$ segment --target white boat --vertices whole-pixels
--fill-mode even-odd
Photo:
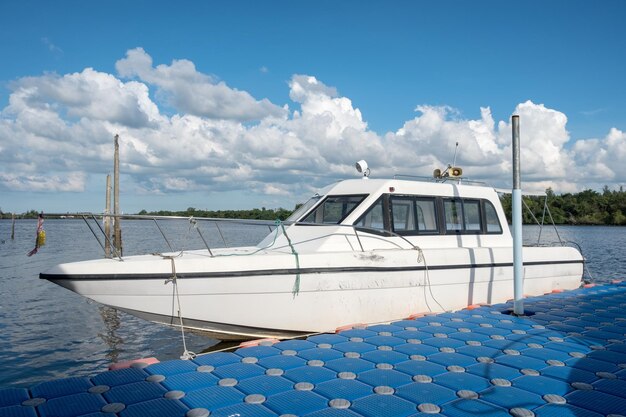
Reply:
[[[296,334],[332,331],[346,325],[390,322],[423,313],[457,310],[471,305],[501,303],[513,298],[513,260],[512,237],[496,190],[488,186],[467,184],[451,174],[432,181],[401,179],[355,179],[338,182],[320,191],[256,246],[195,250],[164,254],[154,254],[60,264],[40,276],[93,300],[148,320],[178,326],[205,331],[222,340],[287,336]],[[583,270],[583,258],[577,249],[563,247],[523,247],[524,293],[529,296],[580,287]]]

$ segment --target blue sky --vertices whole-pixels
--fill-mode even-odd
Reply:
[[[0,6],[0,208],[5,211],[40,209],[50,211],[101,210],[102,179],[108,169],[107,141],[115,131],[134,141],[121,160],[127,183],[122,188],[126,210],[204,208],[290,207],[328,179],[351,177],[349,162],[365,157],[379,164],[372,173],[412,172],[427,175],[435,165],[449,163],[451,142],[461,142],[461,159],[476,177],[506,184],[509,156],[504,138],[510,138],[509,117],[516,110],[534,121],[522,120],[522,135],[528,135],[526,167],[529,186],[550,186],[562,192],[606,185],[617,187],[626,182],[622,149],[626,127],[626,1],[530,1],[514,3],[498,1],[382,2],[346,1],[202,2],[198,1],[62,2],[4,0]],[[183,153],[171,149],[218,157],[220,169],[197,174]],[[298,170],[309,150],[316,163],[313,168]],[[120,97],[100,110],[97,105],[118,94],[116,83],[121,83]],[[154,105],[151,115],[135,119],[132,115]],[[103,149],[100,156],[81,158],[89,149]],[[81,144],[85,134],[93,135],[91,147]],[[124,100],[144,103],[131,109]],[[192,91],[210,98],[190,97]],[[125,104],[116,112],[112,110],[122,100]],[[190,63],[184,70],[174,62]],[[90,110],[79,107],[89,101]],[[224,101],[235,110],[223,108]]]

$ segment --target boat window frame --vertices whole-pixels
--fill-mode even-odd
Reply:
[[[358,219],[352,225],[357,228],[364,228],[357,223],[362,221],[374,208],[382,202],[383,208],[383,224],[384,229],[369,229],[365,228],[364,230],[372,233],[378,231],[382,234],[387,233],[391,233],[402,236],[440,236],[448,235],[452,236],[457,235],[502,235],[504,231],[498,212],[494,204],[488,199],[484,198],[448,197],[444,196],[404,194],[384,193],[370,205]],[[396,230],[393,223],[393,198],[404,199],[410,199],[412,203],[415,225],[417,230]],[[419,228],[419,219],[417,215],[417,206],[416,201],[432,201],[435,215],[436,228],[431,230],[424,230]],[[461,208],[462,229],[456,230],[447,230],[446,226],[445,209],[445,201],[451,200],[457,202]],[[465,215],[465,203],[475,204],[479,211],[478,218],[480,225],[479,229],[467,230]],[[488,231],[486,212],[486,204],[492,208],[499,227],[499,231]]]
[[[419,213],[416,212],[416,219],[418,231],[418,235],[433,235],[440,234],[441,228],[441,222],[439,217],[440,209],[436,196],[417,196],[415,207],[417,211],[417,201],[432,201],[433,205],[435,225],[435,229],[423,229],[423,230],[419,228]]]
[[[483,212],[481,201],[485,199],[475,198],[451,197],[442,197],[442,228],[445,235],[476,235],[485,234],[485,228]],[[480,226],[479,229],[468,230],[466,224],[465,205],[466,202],[477,202],[478,204]],[[456,214],[462,222],[460,229],[448,229],[447,225],[446,210],[446,202],[451,202],[460,207],[460,214]]]
[[[471,198],[463,198],[463,217],[465,232],[468,234],[472,234],[476,233],[481,234],[485,228],[482,203],[481,204],[481,199]],[[465,208],[470,204],[474,204],[478,211],[477,213],[478,217],[478,229],[469,229],[467,224],[476,224],[474,223],[468,223],[468,211],[470,211]]]
[[[500,221],[500,218],[497,210],[493,203],[489,200],[485,199],[481,199],[483,211],[483,219],[482,219],[484,227],[483,234],[496,235],[503,234],[503,227]],[[487,205],[489,205],[493,211],[497,224],[499,228],[499,231],[488,231],[489,227],[487,220]]]
[[[389,230],[396,234],[403,236],[432,235],[437,235],[441,234],[440,208],[438,202],[438,197],[436,196],[401,194],[388,194],[389,198],[389,220],[390,226]],[[395,229],[393,213],[393,199],[404,200],[410,200],[413,212],[413,220],[415,228],[408,230],[397,230]],[[421,229],[419,224],[418,207],[417,201],[427,201],[433,203],[435,227],[434,229]]]
[[[390,226],[388,213],[389,209],[389,201],[388,194],[383,194],[367,208],[364,212],[352,225],[356,228],[369,231],[369,232],[380,231],[380,233],[387,234],[390,230]],[[380,204],[382,205],[383,225],[382,229],[366,227],[367,226],[360,226],[359,224],[365,217],[369,215],[371,211]]]
[[[349,215],[353,213],[355,209],[362,205],[365,200],[369,197],[369,194],[333,194],[331,195],[326,195],[315,205],[308,211],[297,220],[295,224],[302,225],[314,225],[318,226],[323,225],[337,225],[342,223]],[[317,210],[324,206],[329,199],[343,197],[349,198],[352,197],[360,197],[361,199],[348,211],[336,222],[331,223],[305,222],[304,220],[312,214]]]
[[[417,233],[417,228],[415,202],[413,196],[407,195],[390,195],[389,199],[390,215],[390,225],[393,232],[400,235],[408,235]],[[410,203],[407,209],[405,225],[409,226],[408,223],[412,222],[414,228],[410,229],[409,228],[403,229],[396,229],[396,219],[394,209],[394,205],[398,204],[398,207],[400,201],[406,201]],[[394,199],[395,200],[399,203],[394,203]],[[409,219],[410,216],[413,219]]]

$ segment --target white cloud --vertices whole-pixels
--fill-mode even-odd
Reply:
[[[287,189],[270,184],[264,184],[263,187],[263,194],[270,195],[289,195],[289,191]]]
[[[208,75],[198,72],[192,62],[188,60],[174,60],[170,66],[163,64],[153,67],[152,59],[141,47],[127,51],[126,57],[116,62],[116,68],[120,76],[126,78],[136,77],[140,80],[157,87],[157,91],[166,98],[167,102],[178,111],[202,117],[217,119],[229,119],[241,121],[259,120],[269,116],[284,117],[286,113],[285,109],[275,105],[266,99],[256,100],[249,93],[232,88]]]
[[[90,177],[102,176],[112,170],[113,134],[120,133],[121,160],[126,188],[130,194],[169,195],[191,192],[238,190],[251,196],[258,195],[295,199],[339,178],[356,177],[353,162],[365,158],[371,166],[373,178],[396,174],[429,175],[433,168],[441,168],[452,162],[455,144],[459,143],[457,162],[471,179],[486,180],[498,186],[510,185],[511,134],[510,121],[495,121],[489,107],[480,108],[480,117],[474,120],[465,118],[455,109],[444,106],[418,105],[415,118],[405,122],[398,130],[381,135],[370,130],[360,110],[334,88],[309,75],[294,75],[289,81],[289,95],[296,107],[293,113],[266,100],[257,100],[248,93],[232,89],[208,75],[198,72],[192,62],[185,60],[154,66],[151,57],[141,49],[133,49],[116,66],[120,76],[138,78],[130,81],[88,68],[79,73],[21,78],[11,85],[9,105],[0,112],[0,189],[26,192],[55,191],[83,192]],[[612,128],[606,137],[582,140],[572,143],[565,113],[528,101],[514,108],[521,119],[523,186],[535,190],[551,187],[558,192],[623,183],[626,176],[626,133]],[[150,98],[156,91],[169,96],[181,114],[168,115]],[[214,104],[222,96],[227,98],[225,105]]]
[[[451,162],[452,164],[457,141],[459,144],[457,164],[471,168],[475,168],[480,175],[484,167],[498,166],[502,161],[502,147],[497,143],[493,119],[489,108],[481,108],[481,120],[466,120],[458,118],[458,112],[450,107],[420,105],[416,110],[421,113],[418,117],[406,122],[403,127],[394,134],[386,136],[397,160],[416,168],[441,168]],[[409,162],[415,157],[415,162]]]
[[[304,103],[305,101],[309,101],[316,96],[322,99],[327,98],[333,99],[337,97],[337,92],[335,88],[329,87],[318,81],[315,77],[306,75],[294,75],[289,83],[290,89],[290,98],[295,102],[300,103]]]
[[[51,112],[56,116],[78,119],[100,120],[133,127],[143,127],[160,118],[158,109],[148,96],[148,90],[146,85],[135,82],[123,83],[112,75],[96,71],[91,68],[87,68],[80,73],[69,74],[62,76],[54,74],[47,74],[40,77],[25,77],[20,79],[12,86],[13,92],[10,97],[10,105],[2,111],[9,115],[25,116],[29,114]]]
[[[7,188],[16,191],[43,192],[80,192],[85,191],[85,185],[86,175],[82,172],[69,172],[62,175],[20,175],[2,172],[0,174],[0,184],[4,184]]]
[[[573,151],[576,159],[576,169],[580,171],[584,166],[584,170],[577,175],[578,178],[584,178],[588,181],[593,181],[592,185],[598,185],[617,180],[623,183],[626,176],[626,133],[615,128],[612,128],[604,139],[590,139],[577,141],[573,147]]]
[[[455,143],[459,143],[457,165],[464,167],[465,174],[475,179],[510,186],[511,182],[511,122],[507,121],[494,122],[489,108],[481,108],[481,118],[477,120],[468,120],[459,117],[458,111],[444,106],[439,107],[423,105],[417,107],[420,116],[406,122],[402,128],[385,136],[386,143],[393,152],[393,162],[395,166],[413,167],[424,174],[436,167],[440,168],[452,162]],[[542,190],[551,187],[558,192],[571,192],[588,187],[598,188],[607,183],[622,181],[626,178],[626,171],[623,167],[626,157],[624,133],[613,128],[605,139],[593,139],[577,142],[572,146],[568,146],[572,141],[566,128],[567,116],[561,112],[529,101],[517,105],[513,113],[520,116],[520,127],[523,187],[532,190]]]
[[[374,133],[367,130],[367,124],[363,119],[359,109],[353,107],[351,100],[345,97],[339,97],[336,89],[325,85],[312,76],[302,75],[294,75],[289,83],[290,89],[290,98],[300,104],[301,110],[295,112],[292,119],[283,123],[283,127],[287,130],[294,139],[289,140],[301,155],[306,153],[308,148],[310,158],[304,161],[314,165],[310,168],[332,173],[342,173],[351,172],[356,155],[370,155],[371,162],[384,162],[385,154],[380,138]]]
[[[514,112],[520,116],[520,131],[522,171],[526,178],[532,180],[539,180],[544,179],[555,180],[562,179],[568,173],[574,172],[572,157],[565,148],[566,143],[571,139],[566,127],[567,119],[566,115],[556,110],[546,108],[543,104],[536,104],[529,101],[518,105]],[[505,144],[511,140],[511,125],[507,122],[500,122],[498,127],[500,136],[500,143]],[[510,147],[507,143],[506,152],[511,153]]]

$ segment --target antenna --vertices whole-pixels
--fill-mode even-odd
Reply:
[[[443,172],[439,169],[434,169],[433,176],[435,179],[444,180],[447,178],[451,178],[460,180],[462,176],[463,172],[462,168],[456,166],[456,162],[457,154],[459,144],[457,140],[455,145],[455,149],[454,154],[453,161],[452,165],[448,164],[447,168]]]
[[[456,166],[456,160],[457,152],[459,144],[457,140],[455,147],[455,150],[453,159],[453,163],[452,166]]]
[[[463,168],[457,167],[456,164],[456,153],[459,148],[459,142],[456,142],[456,145],[454,147],[454,157],[452,161],[452,165],[448,164],[448,166],[442,173],[440,169],[435,169],[433,172],[433,177],[436,180],[441,180],[445,181],[446,178],[452,178],[457,180],[460,182],[463,175]]]

